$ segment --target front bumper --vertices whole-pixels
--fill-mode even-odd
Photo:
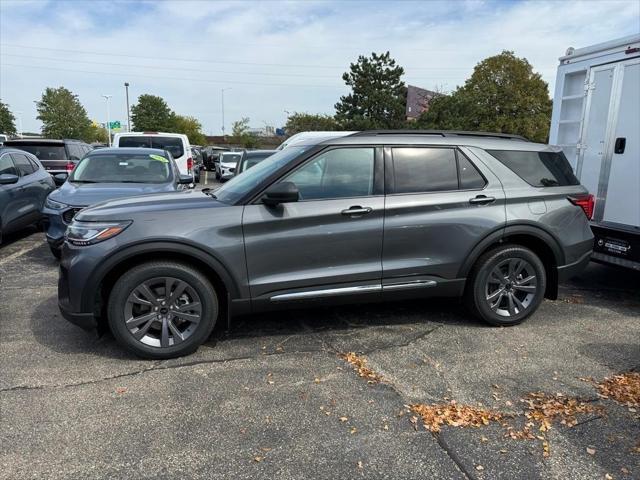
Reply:
[[[566,281],[573,277],[578,275],[585,269],[589,262],[592,254],[592,250],[590,250],[585,253],[577,260],[569,264],[557,267],[558,277],[558,282],[561,283]]]
[[[71,290],[69,283],[68,269],[62,261],[59,268],[58,291],[58,307],[63,317],[70,322],[86,330],[93,330],[97,328],[97,321],[93,313],[81,312],[76,312],[72,305]]]

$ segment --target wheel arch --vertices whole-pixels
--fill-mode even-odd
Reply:
[[[88,294],[83,296],[84,311],[93,311],[102,325],[105,317],[107,301],[114,284],[123,273],[133,267],[152,260],[172,260],[188,264],[202,273],[210,280],[218,295],[220,303],[220,311],[224,312],[227,308],[227,298],[239,298],[240,292],[237,284],[224,265],[211,254],[196,247],[177,242],[164,241],[139,244],[124,249],[112,255],[99,267],[88,281],[85,290]]]
[[[499,245],[510,244],[517,244],[528,248],[538,255],[543,263],[547,277],[547,286],[545,292],[545,298],[556,299],[558,294],[558,275],[557,266],[565,264],[565,257],[559,242],[550,232],[538,226],[526,224],[513,224],[491,233],[478,242],[468,255],[459,272],[459,278],[467,278],[480,256],[489,250]]]

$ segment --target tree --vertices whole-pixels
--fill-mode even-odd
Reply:
[[[239,144],[245,148],[257,148],[260,143],[258,138],[254,135],[249,132],[249,124],[250,120],[249,117],[244,117],[240,120],[232,123],[232,134],[234,142]]]
[[[202,132],[202,127],[200,122],[195,117],[176,115],[174,117],[174,125],[172,128],[172,132],[185,134],[189,137],[189,142],[194,145],[202,145],[206,143],[205,135]]]
[[[15,118],[9,109],[8,105],[0,101],[0,133],[10,135],[16,135]]]
[[[40,101],[36,102],[36,106],[38,113],[37,118],[43,123],[42,134],[48,137],[57,138],[73,138],[86,140],[91,128],[91,122],[88,117],[85,109],[79,101],[77,96],[63,86],[58,88],[46,88]]]
[[[401,78],[404,73],[404,69],[396,64],[395,60],[390,57],[390,53],[379,54],[372,53],[371,57],[359,56],[357,63],[350,64],[350,72],[345,72],[342,77],[346,84],[352,88],[352,93],[341,97],[339,102],[335,105],[336,111],[336,119],[342,128],[357,130],[383,128],[398,128],[404,125],[405,121],[406,97],[407,88]]]
[[[526,59],[516,57],[513,52],[503,50],[501,54],[487,58],[476,65],[472,74],[462,87],[458,87],[450,96],[444,96],[433,99],[427,112],[417,122],[425,128],[471,130],[520,134],[534,141],[547,142],[552,106],[547,83],[542,80],[540,74],[533,72],[532,66]]]
[[[138,103],[131,106],[131,121],[133,126],[133,130],[140,131],[171,131],[174,126],[175,120],[175,114],[169,107],[164,99],[158,96],[147,94],[143,94],[138,97]]]
[[[285,127],[285,131],[288,136],[305,131],[334,131],[340,128],[335,118],[329,115],[294,112],[288,116]]]
[[[87,134],[83,139],[89,143],[108,143],[108,133],[107,129],[97,124],[93,123],[92,124],[89,129]]]

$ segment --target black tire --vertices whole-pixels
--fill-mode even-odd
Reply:
[[[108,304],[108,323],[113,334],[120,345],[138,356],[149,359],[166,359],[187,355],[194,352],[210,335],[215,325],[219,309],[218,297],[214,288],[203,274],[189,265],[172,261],[147,262],[131,269],[117,280],[110,294]],[[189,335],[177,344],[173,328],[165,327],[165,322],[180,330],[176,324],[183,321],[178,316],[165,320],[178,311],[167,312],[168,307],[160,307],[164,312],[158,311],[158,319],[163,312],[165,318],[161,320],[153,319],[146,322],[141,328],[137,328],[138,333],[146,328],[145,332],[150,333],[139,340],[135,338],[134,334],[126,324],[125,313],[132,304],[130,300],[134,292],[145,283],[159,282],[166,278],[170,278],[181,284],[186,284],[191,296],[199,300],[198,305],[201,310],[198,323],[182,322],[182,326],[188,325]],[[144,344],[153,341],[160,342],[166,330],[168,339],[171,334],[174,343],[168,346]],[[137,308],[148,308],[149,311],[139,313],[137,318],[156,315],[150,310],[158,308],[149,303],[149,307],[133,307]],[[157,301],[154,305],[160,305],[158,294],[161,290],[152,290]],[[153,331],[158,335],[157,341],[153,336]],[[186,336],[186,330],[181,333]],[[189,306],[188,301],[184,306]]]
[[[56,259],[60,260],[61,256],[61,249],[59,248],[57,248],[51,245],[49,245],[50,250],[53,255]]]
[[[478,259],[471,272],[465,293],[465,303],[472,312],[486,322],[495,326],[509,326],[516,325],[522,322],[537,310],[543,300],[546,287],[546,272],[543,264],[539,257],[532,251],[525,247],[517,245],[503,245],[487,252]],[[520,267],[520,273],[515,272]]]

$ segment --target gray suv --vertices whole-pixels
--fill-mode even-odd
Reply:
[[[285,148],[214,191],[185,191],[109,201],[81,211],[68,228],[61,261],[58,297],[63,317],[87,329],[110,327],[120,345],[145,358],[168,358],[191,353],[209,337],[217,320],[227,321],[239,314],[317,303],[365,302],[435,296],[463,296],[471,312],[491,325],[506,326],[520,323],[537,309],[544,298],[556,299],[558,282],[580,272],[589,260],[594,240],[587,221],[594,201],[577,180],[560,149],[508,135],[433,131],[372,131],[326,140],[315,140]]]

